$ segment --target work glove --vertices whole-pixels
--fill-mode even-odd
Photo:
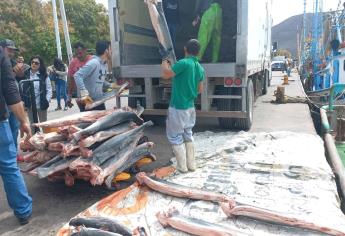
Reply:
[[[113,84],[112,82],[110,88],[113,89],[118,89],[122,86],[120,85],[118,85],[115,81]]]
[[[93,101],[91,97],[90,98],[89,94],[87,90],[81,90],[80,93],[81,96],[80,101],[83,105],[84,103],[84,105],[93,103]]]

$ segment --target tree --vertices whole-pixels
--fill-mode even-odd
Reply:
[[[0,39],[8,38],[14,40],[20,49],[27,61],[32,55],[41,55],[47,64],[51,64],[57,53],[55,42],[54,28],[51,2],[43,2],[39,0],[9,0],[5,1],[0,1]],[[93,49],[97,40],[102,39],[109,39],[109,26],[107,12],[104,6],[96,3],[95,0],[65,0],[65,6],[70,32],[70,37],[72,42],[80,41],[84,42],[87,46]],[[60,22],[60,32],[64,58],[66,59],[66,52],[61,21]]]
[[[95,0],[64,0],[67,18],[74,30],[71,34],[73,41],[81,40],[83,42],[90,48],[94,49],[96,42],[101,39],[109,40],[109,23],[107,11],[104,6],[95,2]]]

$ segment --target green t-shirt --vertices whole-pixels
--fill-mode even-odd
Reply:
[[[172,93],[171,97],[170,106],[177,109],[185,110],[194,107],[194,102],[198,95],[198,88],[199,82],[204,80],[205,74],[203,67],[199,63],[196,57],[191,56],[183,59],[178,62],[171,67],[175,75],[172,82]]]

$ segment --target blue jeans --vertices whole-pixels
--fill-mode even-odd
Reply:
[[[17,142],[19,131],[19,122],[15,116],[12,112],[9,112],[10,116],[9,117],[9,123],[11,130],[16,150],[17,152],[18,148]]]
[[[57,102],[58,106],[61,106],[60,99],[61,101],[61,96],[62,96],[65,102],[65,106],[66,106],[67,96],[66,81],[61,79],[56,79],[55,83],[56,87],[56,94]]]
[[[0,122],[0,174],[2,178],[9,206],[13,209],[14,213],[17,217],[26,217],[32,214],[32,200],[28,193],[24,180],[19,169],[17,165],[16,157],[17,151],[16,151],[10,127],[8,120]]]
[[[193,135],[192,128],[194,127],[196,120],[196,115],[195,108],[191,108],[186,110],[181,110],[170,107],[169,107],[168,111],[168,115],[166,123],[166,131],[167,137],[169,141],[172,145],[179,145],[184,143],[185,142],[190,142],[194,141],[193,139]]]

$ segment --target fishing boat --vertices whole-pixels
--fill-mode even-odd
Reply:
[[[313,22],[311,30],[312,33],[307,36],[306,33],[307,30],[306,19],[303,20],[303,37],[301,47],[301,51],[300,60],[301,64],[300,71],[301,77],[306,94],[311,102],[320,107],[328,104],[329,101],[330,91],[334,84],[345,84],[345,42],[342,42],[342,35],[345,24],[345,9],[332,12],[324,13],[322,7],[322,0],[315,0]],[[333,93],[339,97],[333,101],[337,104],[344,103],[342,97],[344,92],[337,86]],[[325,25],[329,25],[326,29]]]
[[[319,3],[323,1],[315,0],[312,30],[311,28],[312,33],[307,36],[306,15],[304,15],[303,24],[304,30],[301,47],[300,62],[300,74],[301,80],[304,86],[305,93],[310,105],[314,123],[320,134],[324,140],[327,157],[335,175],[338,185],[339,194],[342,199],[342,208],[345,213],[345,119],[345,42],[342,41],[343,30],[345,27],[345,8],[339,11],[340,3],[337,11],[324,13]],[[328,22],[325,24],[325,17]],[[326,24],[329,28],[324,28]]]

